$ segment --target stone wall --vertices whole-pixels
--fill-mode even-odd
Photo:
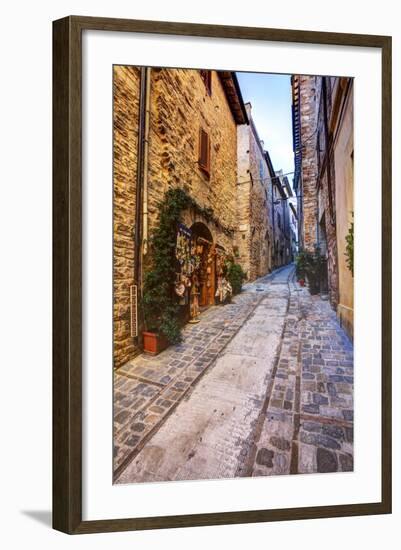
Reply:
[[[114,102],[113,134],[114,140],[113,146],[114,160],[113,171],[114,195],[113,221],[114,227],[113,254],[113,319],[114,341],[114,364],[117,368],[134,356],[138,351],[135,341],[131,338],[130,315],[130,286],[134,284],[134,249],[135,203],[137,168],[137,144],[139,101],[139,90],[140,74],[139,69],[132,67],[114,66],[114,84],[113,88]]]
[[[300,230],[302,235],[304,249],[313,252],[316,240],[317,193],[316,195],[317,171],[316,138],[316,130],[319,100],[320,86],[319,77],[303,75],[298,76],[300,88],[300,116],[302,149],[301,174],[301,192],[303,207],[303,213]]]
[[[238,125],[238,185],[237,189],[238,231],[237,239],[239,254],[238,261],[251,281],[268,273],[271,269],[271,251],[272,239],[271,216],[271,197],[269,173],[262,145],[251,117],[251,105],[246,104],[250,125]]]
[[[338,261],[336,231],[336,205],[335,200],[336,174],[332,144],[332,139],[329,129],[329,124],[332,108],[332,103],[330,79],[318,77],[319,87],[321,91],[317,107],[318,113],[316,125],[316,134],[315,145],[318,159],[317,163],[318,175],[317,187],[318,205],[318,224],[317,243],[322,253],[327,257],[327,269],[328,289],[330,301],[334,309],[337,309],[338,297]],[[327,116],[327,130],[325,120]]]
[[[212,208],[215,216],[221,222],[221,227],[212,227],[217,243],[224,247],[228,252],[233,253],[234,240],[225,233],[222,228],[235,230],[237,224],[236,197],[237,166],[236,159],[237,138],[236,133],[236,124],[227,101],[223,87],[216,71],[212,71],[211,95],[209,95],[199,71],[184,69],[151,69],[150,145],[148,193],[149,227],[149,235],[158,222],[158,205],[169,188],[181,187],[203,207]],[[211,166],[209,177],[198,165],[200,128],[209,133],[211,145]]]
[[[237,197],[237,212],[238,228],[236,242],[238,253],[237,261],[249,278],[250,272],[250,237],[251,233],[250,220],[250,202],[251,184],[249,155],[250,145],[250,132],[249,125],[244,124],[238,126],[237,131],[238,140],[237,145],[238,152],[237,156],[238,160],[238,174]]]
[[[237,127],[220,78],[216,70],[211,73],[211,95],[207,90],[199,70],[177,69],[151,69],[150,74],[150,122],[148,168],[148,241],[158,223],[159,205],[168,189],[178,187],[182,188],[197,201],[201,207],[211,209],[219,223],[209,222],[193,211],[182,212],[182,220],[189,226],[200,220],[208,226],[216,244],[220,245],[230,254],[234,254],[234,239],[237,226],[236,186],[237,180]],[[114,365],[118,367],[136,355],[139,350],[135,339],[131,337],[130,316],[130,287],[134,282],[134,258],[135,196],[136,192],[140,72],[137,67],[114,67],[114,281],[113,285],[114,295]],[[210,174],[206,174],[198,165],[200,132],[201,128],[210,135]],[[141,276],[152,264],[152,249],[149,245],[146,256],[142,256]]]
[[[275,173],[275,185],[273,186],[274,230],[275,251],[274,260],[275,267],[280,267],[287,264],[291,261],[291,253],[290,216],[288,201],[288,195],[285,183],[289,184],[287,177],[283,175],[283,171],[280,170]]]
[[[320,177],[319,181],[318,198],[319,239],[317,243],[321,251],[325,255],[327,262],[328,292],[330,301],[334,309],[337,309],[338,299],[338,263],[337,244],[335,218],[331,216],[330,210],[327,172],[325,171]]]

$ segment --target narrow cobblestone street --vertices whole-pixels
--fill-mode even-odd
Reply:
[[[211,307],[201,315],[199,324],[185,326],[183,343],[171,347],[155,357],[140,355],[115,372],[115,480],[119,483],[189,479],[344,471],[353,470],[353,348],[329,304],[318,296],[312,296],[295,282],[293,266],[288,266],[244,287],[244,291],[228,305]]]

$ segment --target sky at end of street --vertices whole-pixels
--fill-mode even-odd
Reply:
[[[290,173],[287,178],[292,185],[294,167],[291,108],[292,103],[291,90],[291,75],[237,72],[238,79],[244,102],[250,102],[252,106],[252,117],[258,132],[260,139],[264,141],[264,148],[269,152],[275,171],[281,170],[285,173]]]

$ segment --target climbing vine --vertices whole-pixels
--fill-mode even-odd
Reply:
[[[159,223],[152,235],[150,241],[152,252],[152,257],[150,269],[145,275],[142,301],[144,321],[147,329],[164,335],[170,343],[178,343],[181,339],[181,325],[179,317],[180,308],[173,287],[175,279],[175,253],[177,225],[180,221],[182,211],[192,207],[197,213],[202,215],[208,222],[212,221],[219,224],[223,231],[231,235],[232,229],[224,227],[219,223],[211,208],[205,208],[201,206],[181,188],[174,188],[166,192],[163,200],[159,205]]]
[[[350,225],[348,233],[346,237],[345,236],[346,242],[346,246],[345,253],[347,266],[351,273],[354,277],[354,222],[352,221]],[[352,211],[352,219],[354,215]]]

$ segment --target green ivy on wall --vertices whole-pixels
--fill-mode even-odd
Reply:
[[[346,246],[345,253],[347,266],[351,273],[354,277],[354,222],[352,221],[350,225],[348,233],[346,237]],[[352,219],[354,215],[352,211]]]
[[[233,233],[232,229],[222,226],[218,221],[211,208],[205,208],[201,206],[181,188],[175,188],[167,191],[159,207],[159,223],[150,240],[152,255],[150,270],[145,274],[142,302],[144,320],[147,329],[164,335],[170,343],[178,343],[181,339],[181,324],[179,318],[180,309],[173,287],[175,279],[175,253],[177,225],[180,221],[182,211],[191,207],[209,222],[213,221],[221,227],[222,231],[229,235]]]

